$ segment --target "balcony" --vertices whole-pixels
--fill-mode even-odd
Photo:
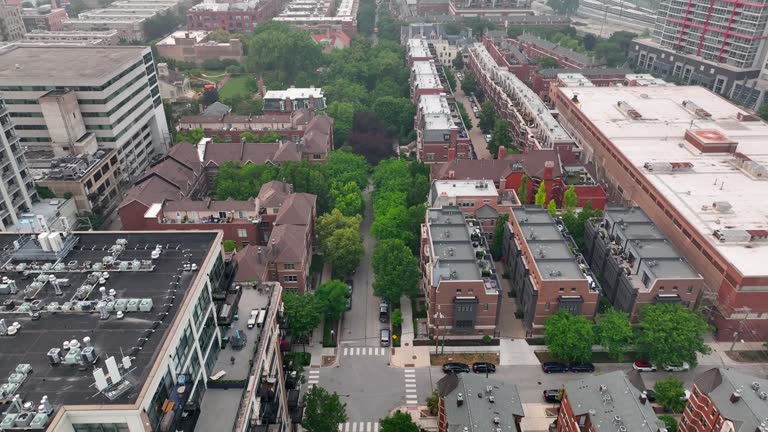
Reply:
[[[2,128],[4,132],[9,130],[13,128],[14,127],[14,123],[10,120],[10,117],[3,117],[5,118],[0,118],[0,125],[2,125]]]

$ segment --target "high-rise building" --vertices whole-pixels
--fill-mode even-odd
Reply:
[[[0,42],[7,41],[13,41],[21,39],[26,32],[19,7],[15,5],[8,5],[5,0],[0,0]]]
[[[0,168],[2,181],[0,181],[0,230],[4,230],[9,226],[18,222],[18,216],[32,205],[32,201],[36,193],[32,184],[32,178],[29,172],[23,153],[23,149],[19,141],[19,136],[15,130],[13,121],[5,102],[0,97],[0,127],[2,131],[0,135]]]
[[[119,170],[118,179],[130,180],[141,174],[155,157],[159,157],[167,148],[169,133],[160,95],[154,61],[149,47],[127,47],[11,46],[0,51],[0,87],[11,115],[15,121],[21,144],[30,148],[51,150],[58,156],[77,154],[81,139],[92,133],[99,147],[116,150]]]
[[[764,70],[768,48],[768,3],[764,0],[749,4],[724,0],[714,0],[710,2],[692,2],[681,0],[660,0],[655,26],[651,39],[635,40],[630,50],[631,62],[641,68],[686,84],[696,84],[704,86],[719,94],[736,99],[739,103],[754,108],[762,102],[763,94],[768,86],[768,73]]]

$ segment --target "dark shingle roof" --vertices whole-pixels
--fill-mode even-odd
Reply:
[[[488,379],[481,375],[469,374],[447,374],[437,384],[439,394],[444,401],[448,432],[480,432],[497,430],[508,431],[516,430],[515,424],[516,418],[524,416],[523,406],[516,385]],[[457,402],[460,394],[463,402],[460,406]],[[494,422],[498,418],[498,425]],[[491,391],[487,391],[490,385]]]
[[[333,119],[328,116],[321,115],[313,118],[309,123],[302,139],[302,151],[314,154],[324,154],[330,151],[332,143],[331,138]]]
[[[283,203],[275,220],[274,225],[303,225],[301,226],[311,225],[316,201],[316,196],[311,194],[303,193],[293,193],[288,196]]]
[[[759,427],[768,417],[768,399],[760,399],[760,393],[768,391],[768,380],[744,374],[730,369],[720,368],[713,368],[697,376],[694,382],[701,392],[706,393],[720,412],[722,416],[733,422],[736,432],[752,432],[757,431]],[[731,395],[736,391],[740,392],[739,401],[731,402]]]

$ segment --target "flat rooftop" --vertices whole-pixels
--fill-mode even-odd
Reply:
[[[768,167],[768,124],[762,121],[740,121],[736,116],[750,114],[706,89],[698,86],[676,86],[672,87],[622,87],[564,88],[560,89],[567,98],[577,95],[580,102],[579,109],[613,144],[616,150],[625,156],[644,178],[646,183],[675,208],[686,221],[734,267],[744,276],[768,275],[768,269],[764,265],[768,252],[768,243],[756,241],[744,242],[721,242],[713,234],[715,230],[731,229],[760,231],[768,229],[765,203],[768,199],[768,183],[763,176],[756,176],[747,170],[742,158],[730,153],[704,153],[684,139],[686,131],[724,138],[737,144],[736,152],[749,159],[754,170]],[[645,164],[666,165],[688,163],[686,169],[648,170]],[[636,119],[631,118],[617,106],[622,100],[642,117]],[[730,209],[717,211],[713,205],[718,202],[729,203]],[[684,106],[682,101],[691,101],[701,110],[698,116],[689,103]]]
[[[278,99],[282,100],[289,98],[293,100],[302,99],[307,99],[311,97],[317,99],[325,97],[321,88],[309,87],[311,88],[291,88],[284,90],[271,90],[266,92],[264,99]]]
[[[48,259],[42,259],[40,246],[34,247],[32,238],[9,234],[0,234],[0,254],[4,263],[0,274],[14,281],[20,291],[16,294],[0,294],[0,301],[14,300],[16,308],[12,311],[3,310],[0,315],[7,322],[19,322],[22,330],[12,339],[7,337],[0,354],[0,375],[7,376],[20,364],[31,364],[33,371],[17,391],[26,400],[38,401],[46,394],[54,406],[128,404],[135,402],[169,333],[169,329],[199,273],[195,271],[181,271],[182,264],[187,261],[201,266],[220,237],[216,232],[163,232],[86,232],[73,234],[73,249],[62,256],[47,252]],[[121,351],[132,358],[132,369],[124,376],[132,385],[124,394],[112,400],[99,393],[94,386],[93,369],[80,370],[75,366],[64,365],[51,366],[46,355],[51,348],[61,348],[64,341],[76,339],[84,346],[84,337],[88,337],[100,358],[96,366],[104,368],[104,359],[113,355],[120,363]],[[125,318],[117,320],[115,311],[102,321],[92,305],[102,297],[96,285],[116,290],[115,299],[152,299],[150,312],[125,312]],[[86,263],[100,263],[119,238],[127,240],[125,248],[115,259],[129,263],[139,259],[141,270],[120,270],[114,266],[108,270],[109,278],[93,285],[95,289],[82,295],[77,294],[94,270],[85,267]],[[41,302],[40,318],[33,321],[28,314],[17,312],[29,304],[24,299],[24,290],[42,273],[68,280],[68,284],[61,283],[62,296],[56,295],[50,281],[33,293],[34,299]],[[62,305],[74,300],[80,305],[89,304],[90,311],[48,311],[51,303]],[[151,254],[157,244],[164,246],[160,259],[151,260]],[[42,264],[62,264],[60,271],[41,271]],[[28,279],[19,271],[17,265],[25,265],[29,273]],[[22,239],[21,248],[16,252],[13,242]]]
[[[189,38],[194,39],[196,43],[202,42],[207,37],[210,32],[204,31],[176,31],[171,34],[157,43],[157,45],[176,45],[176,38]]]
[[[35,83],[41,85],[83,85],[89,82],[95,82],[102,83],[111,78],[118,72],[141,59],[147,47],[123,46],[98,47],[60,46],[54,47],[38,46],[11,46],[5,49],[0,50],[0,86],[15,86],[21,83]],[[73,63],[79,66],[72,69]],[[54,58],[58,61],[50,61]]]
[[[571,87],[575,86],[578,87],[583,86],[590,87],[595,86],[588,78],[581,74],[575,73],[568,73],[566,74],[557,74],[557,79],[565,86]]]
[[[419,38],[417,39],[408,39],[408,56],[411,58],[427,58],[431,57],[427,41],[424,39]]]
[[[433,193],[439,196],[443,196],[460,197],[465,196],[498,197],[498,192],[492,180],[436,180],[432,185]]]
[[[451,114],[450,107],[447,100],[447,95],[443,94],[436,95],[434,94],[420,96],[418,108],[422,111],[423,114]]]
[[[485,251],[480,240],[472,242],[472,234],[481,235],[479,227],[471,226],[465,218],[460,208],[445,206],[441,208],[432,208],[427,210],[427,226],[433,257],[433,261],[437,263],[433,269],[433,286],[437,286],[441,279],[464,280],[483,280],[481,264],[476,256],[476,251]]]
[[[514,221],[521,229],[525,236],[524,240],[527,245],[543,279],[548,280],[554,279],[571,280],[587,280],[586,276],[579,265],[566,239],[556,225],[554,220],[546,209],[527,206],[513,209]]]

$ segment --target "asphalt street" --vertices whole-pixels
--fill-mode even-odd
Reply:
[[[463,91],[460,80],[457,77],[456,87],[454,90],[454,96],[457,102],[463,104],[468,114],[473,125],[473,127],[468,133],[474,149],[477,159],[493,159],[487,148],[487,143],[478,125],[479,119],[473,114],[471,103],[468,98],[468,97]]]

